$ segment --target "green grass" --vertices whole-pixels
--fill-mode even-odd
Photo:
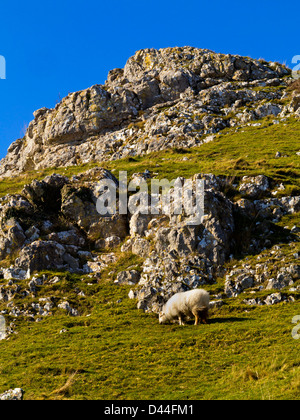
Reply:
[[[30,182],[33,178],[42,179],[47,175],[56,172],[70,177],[98,165],[114,171],[114,175],[118,176],[118,171],[128,171],[128,180],[134,172],[142,172],[146,169],[156,173],[159,178],[166,178],[171,180],[179,176],[190,177],[196,173],[213,173],[224,177],[239,178],[245,175],[253,175],[264,174],[272,178],[276,182],[282,182],[286,183],[286,189],[280,195],[300,194],[300,157],[295,154],[300,148],[300,121],[294,118],[290,118],[276,126],[269,117],[259,121],[263,124],[259,127],[248,126],[241,128],[236,132],[232,129],[226,129],[219,134],[214,141],[189,149],[172,149],[156,152],[144,156],[132,157],[110,162],[101,162],[64,168],[55,168],[34,172],[30,172],[24,176],[0,181],[0,196],[9,193],[20,192],[24,184]],[[287,157],[274,158],[277,151]],[[189,160],[182,160],[185,156]]]
[[[300,340],[292,339],[291,332],[294,325],[290,322],[294,316],[300,314],[300,302],[255,308],[246,312],[242,307],[226,305],[212,313],[209,324],[198,326],[160,325],[155,315],[136,310],[135,303],[127,298],[129,286],[118,286],[102,280],[94,289],[91,307],[81,316],[76,318],[65,315],[59,310],[53,316],[34,323],[21,319],[16,320],[18,334],[14,335],[7,341],[0,342],[0,392],[10,388],[21,387],[26,391],[25,399],[241,399],[298,399],[300,387],[300,369],[299,352]],[[68,288],[62,285],[63,293],[68,293]],[[60,333],[63,328],[68,331]]]
[[[225,305],[212,311],[209,324],[198,326],[159,325],[156,316],[136,309],[136,302],[128,298],[129,286],[117,286],[113,282],[118,272],[132,266],[140,269],[141,259],[130,254],[122,255],[117,251],[120,258],[115,267],[108,266],[97,283],[90,278],[64,274],[61,282],[40,287],[36,297],[16,295],[12,302],[18,306],[29,307],[41,297],[52,296],[55,302],[65,299],[80,311],[80,317],[67,316],[62,309],[53,309],[53,315],[34,323],[25,317],[14,318],[6,316],[8,322],[14,322],[16,333],[0,343],[0,393],[10,388],[21,387],[25,390],[25,399],[277,399],[299,399],[300,383],[299,341],[292,338],[292,318],[300,313],[300,301],[272,306],[252,307],[243,304],[243,299],[255,296],[248,291],[235,299],[225,299]],[[144,156],[103,163],[104,167],[113,171],[117,176],[119,170],[128,170],[128,178],[135,172],[142,172],[147,169],[171,180],[178,176],[188,177],[200,172],[221,175],[236,182],[244,175],[264,174],[286,185],[283,195],[298,194],[300,190],[300,158],[295,154],[299,149],[299,134],[300,122],[292,118],[279,125],[271,125],[267,117],[260,127],[248,127],[221,133],[214,141],[192,149],[165,150]],[[35,178],[41,179],[55,171],[70,177],[102,163],[92,163],[84,166],[50,169],[29,173],[25,176],[2,180],[0,184],[0,195],[21,192],[23,185]],[[298,241],[291,245],[277,237],[285,259],[272,258],[266,250],[258,261],[254,254],[227,263],[228,270],[234,265],[263,263],[267,261],[275,266],[293,261],[293,253],[300,250]],[[277,227],[292,226],[299,223],[299,214],[284,216]],[[206,287],[212,294],[224,291],[224,279],[219,279],[217,283]],[[277,150],[288,157],[275,158]],[[78,297],[78,289],[82,290],[87,297]],[[0,310],[6,309],[6,303],[0,303]],[[23,288],[27,287],[25,282],[18,282]],[[7,282],[0,279],[1,286]]]
[[[178,176],[190,177],[196,173],[211,173],[226,177],[240,177],[246,175],[266,174],[278,182],[284,182],[296,188],[300,188],[300,158],[295,154],[299,150],[300,130],[300,121],[290,118],[284,124],[273,125],[267,117],[262,123],[262,127],[246,127],[235,132],[231,129],[223,132],[213,141],[191,149],[174,149],[152,153],[146,156],[122,159],[118,161],[105,164],[108,169],[121,170],[127,170],[130,177],[132,173],[143,171],[147,168],[152,171],[158,173],[158,177],[172,179]],[[283,158],[274,158],[277,151],[281,151]],[[183,161],[184,156],[189,159]]]

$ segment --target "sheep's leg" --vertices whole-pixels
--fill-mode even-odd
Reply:
[[[200,320],[199,318],[199,314],[197,310],[195,310],[192,312],[195,318],[195,322],[194,325],[198,325]]]
[[[201,321],[203,324],[207,324],[208,311],[209,310],[205,309],[199,313],[201,320]]]
[[[179,325],[186,325],[184,323],[184,319],[182,315],[179,315],[178,320],[179,318]]]

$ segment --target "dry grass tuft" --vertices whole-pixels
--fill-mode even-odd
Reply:
[[[300,94],[300,79],[295,80],[293,83],[292,82],[289,86],[287,90],[290,91],[296,92],[296,93]]]
[[[71,394],[71,388],[74,382],[76,374],[79,372],[77,371],[75,371],[75,372],[71,374],[65,384],[61,387],[51,392],[50,395],[54,395],[64,397],[69,397]]]

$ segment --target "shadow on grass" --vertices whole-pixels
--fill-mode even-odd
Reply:
[[[207,320],[207,324],[216,324],[223,323],[238,322],[247,321],[251,319],[252,318],[248,318],[228,317],[213,317],[215,318],[210,318]],[[194,325],[194,320],[187,320],[186,322],[185,320],[185,325],[190,325],[188,326]],[[200,323],[199,326],[205,327],[205,324]],[[179,325],[176,321],[176,325],[175,323],[173,324],[178,326]]]
[[[209,324],[220,323],[224,323],[229,322],[227,323],[234,322],[241,322],[250,320],[250,318],[245,318],[247,317],[242,318],[234,317],[217,317],[209,319],[208,318],[208,322]]]

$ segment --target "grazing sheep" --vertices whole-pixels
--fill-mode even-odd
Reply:
[[[159,323],[162,324],[173,320],[178,318],[180,325],[184,325],[184,320],[185,316],[191,317],[194,316],[195,318],[195,325],[197,325],[201,322],[206,323],[208,315],[209,301],[209,293],[202,289],[196,289],[185,292],[175,293],[168,301],[164,306],[162,310],[159,315]]]

